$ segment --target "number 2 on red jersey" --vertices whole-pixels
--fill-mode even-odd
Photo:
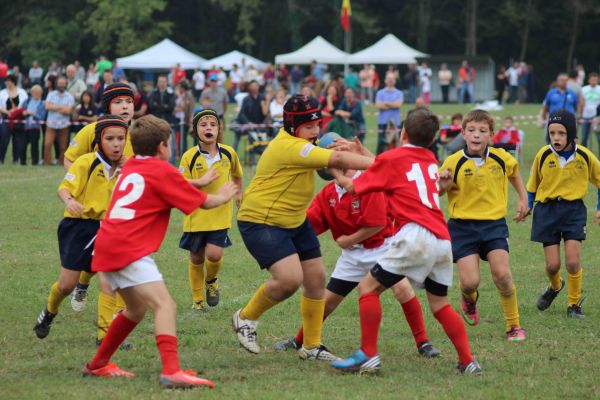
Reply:
[[[116,191],[121,192],[127,191],[128,187],[132,185],[132,189],[125,195],[116,201],[109,215],[109,219],[119,219],[130,220],[135,217],[135,210],[131,208],[126,207],[138,200],[143,194],[145,187],[145,182],[143,176],[137,173],[133,173],[127,176],[122,180],[118,181]]]
[[[420,163],[413,163],[410,171],[406,175],[408,181],[416,183],[418,194],[422,204],[431,209],[439,209],[439,197],[438,190],[439,192],[438,177],[438,166],[435,164],[429,164],[427,171],[430,184],[435,184],[436,191],[431,194],[428,188],[428,183],[425,179]],[[429,200],[433,199],[433,203]]]

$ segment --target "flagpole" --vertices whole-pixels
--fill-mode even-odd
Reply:
[[[350,54],[351,48],[351,29],[347,30],[349,31],[344,31],[344,51],[349,54]],[[347,75],[349,72],[349,65],[347,60],[346,59],[344,66],[344,75]]]

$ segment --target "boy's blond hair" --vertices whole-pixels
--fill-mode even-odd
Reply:
[[[135,154],[143,156],[155,156],[159,145],[164,142],[166,144],[170,140],[171,130],[169,123],[164,120],[151,115],[147,115],[135,120],[132,125],[130,133],[132,146]]]
[[[470,111],[464,118],[462,122],[462,129],[465,129],[467,124],[470,122],[484,122],[488,124],[491,133],[493,133],[495,128],[495,121],[489,112],[480,109],[476,109]]]

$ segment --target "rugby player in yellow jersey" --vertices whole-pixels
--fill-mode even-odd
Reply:
[[[102,95],[102,113],[120,116],[129,125],[134,115],[134,95],[132,89],[128,84],[119,82],[107,86]],[[95,128],[96,122],[92,122],[81,129],[71,141],[64,155],[64,166],[67,171],[74,161],[82,155],[90,153],[94,151]],[[133,155],[133,150],[128,136],[123,153],[124,158],[122,162]]]
[[[262,269],[267,269],[272,278],[261,285],[247,304],[233,315],[233,326],[240,344],[251,353],[260,353],[256,330],[261,314],[292,295],[303,285],[300,307],[304,329],[303,346],[297,351],[302,359],[334,360],[338,359],[321,344],[321,333],[324,313],[325,271],[317,237],[306,216],[306,211],[314,193],[314,171],[326,167],[334,167],[348,169],[365,169],[374,161],[370,158],[352,153],[321,148],[315,145],[319,132],[321,115],[318,101],[311,97],[296,94],[284,104],[284,126],[269,144],[258,162],[255,175],[245,193],[238,214],[238,226],[245,245]]]
[[[489,146],[491,137],[494,133],[494,119],[487,111],[475,109],[469,112],[462,122],[462,135],[466,143],[465,149],[453,154],[446,159],[441,168],[440,179],[440,193],[448,192],[448,226],[451,238],[453,258],[458,268],[461,294],[461,303],[464,319],[470,325],[477,325],[479,320],[476,302],[479,296],[478,289],[480,282],[480,259],[489,261],[492,278],[499,294],[506,325],[506,338],[510,341],[525,341],[526,333],[520,324],[516,290],[509,265],[509,233],[506,220],[508,197],[508,183],[510,182],[519,196],[515,221],[519,222],[524,220],[528,214],[526,190],[519,173],[517,160],[504,150]]]
[[[565,285],[565,281],[560,277],[560,241],[564,240],[565,261],[567,272],[567,317],[578,319],[586,319],[581,304],[583,300],[581,293],[583,271],[580,259],[581,243],[586,237],[587,210],[583,200],[588,191],[588,181],[600,188],[600,163],[594,154],[585,147],[575,143],[577,132],[575,116],[567,110],[559,109],[550,114],[547,129],[549,144],[541,148],[534,159],[527,187],[531,207],[536,203],[533,213],[531,240],[543,244],[546,267],[545,271],[550,284],[537,300],[537,308],[542,311],[548,308]],[[596,224],[600,218],[600,190],[598,190],[599,200],[595,217]]]
[[[191,253],[188,265],[189,280],[193,295],[193,309],[202,310],[209,306],[214,307],[219,303],[220,291],[217,281],[219,272],[223,263],[223,250],[231,245],[228,235],[232,217],[232,201],[211,209],[199,209],[184,217],[183,232],[179,246]],[[185,152],[181,159],[179,170],[186,179],[207,194],[216,194],[225,183],[232,181],[238,186],[237,207],[241,204],[242,188],[242,169],[239,158],[232,147],[217,142],[220,132],[219,116],[213,109],[205,109],[194,115],[192,128],[199,140],[198,145]],[[203,288],[206,282],[206,294]],[[206,274],[203,268],[206,263]]]
[[[59,280],[52,285],[47,304],[38,317],[34,330],[38,338],[43,339],[48,335],[53,320],[57,314],[61,303],[75,288],[81,271],[91,272],[91,262],[95,237],[109,204],[110,198],[118,175],[120,162],[126,140],[128,124],[118,116],[109,114],[100,118],[95,125],[95,135],[94,143],[98,145],[98,150],[79,157],[70,167],[58,189],[58,195],[65,205],[64,217],[58,227],[58,237],[60,257],[62,266]]]

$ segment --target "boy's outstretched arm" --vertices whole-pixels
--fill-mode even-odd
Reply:
[[[531,209],[528,204],[528,195],[520,175],[517,170],[516,176],[509,178],[509,181],[516,191],[519,197],[519,200],[517,204],[517,213],[514,219],[517,223],[518,222],[524,221],[531,211]]]
[[[242,200],[243,193],[242,184],[242,178],[240,177],[233,177],[232,180],[233,182],[236,186],[238,190],[235,201],[238,208],[240,207]]]
[[[216,171],[215,169],[211,167],[203,176],[197,179],[193,179],[189,178],[186,180],[195,187],[199,189],[203,187],[208,185],[220,177],[220,176]]]
[[[206,199],[200,207],[204,209],[208,209],[217,207],[226,203],[231,200],[232,197],[238,193],[238,188],[235,183],[231,182],[227,182],[220,188],[218,194],[208,194]]]
[[[347,249],[357,244],[362,242],[382,230],[385,226],[373,226],[371,227],[363,227],[358,230],[350,235],[341,235],[336,239],[336,243],[343,249]]]

